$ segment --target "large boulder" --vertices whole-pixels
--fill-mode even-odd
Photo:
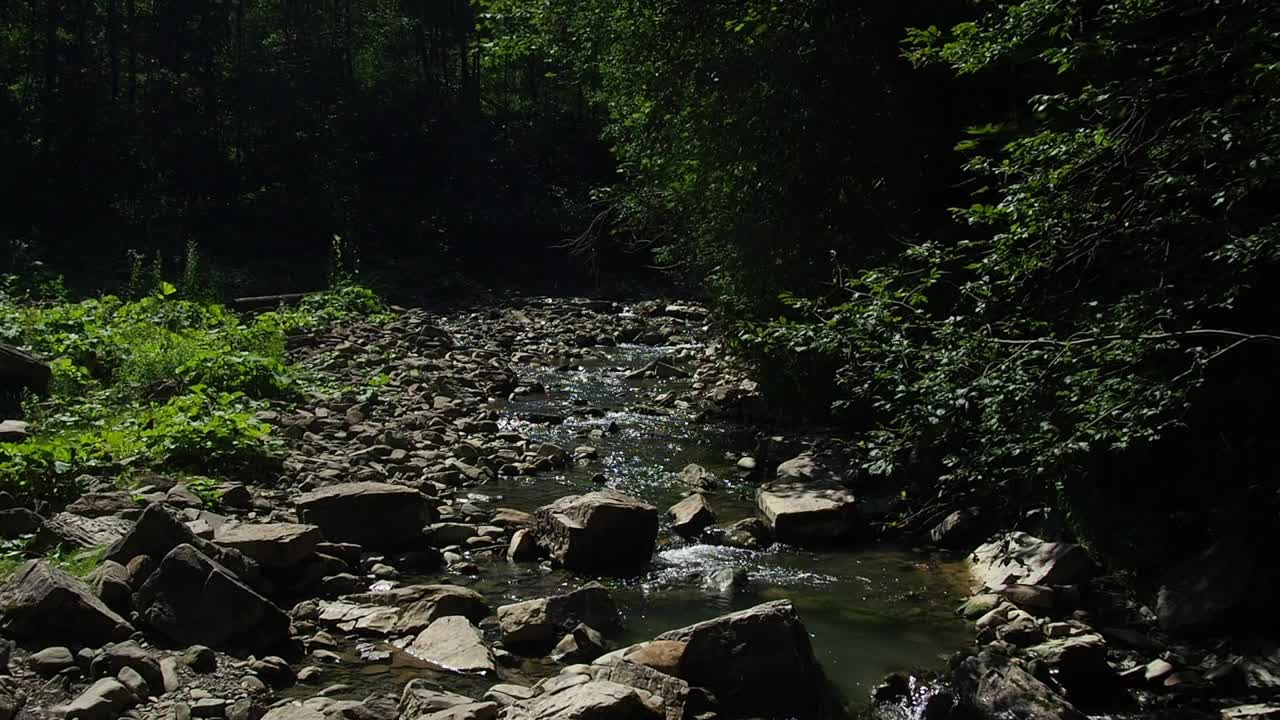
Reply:
[[[71,702],[51,710],[52,715],[70,720],[114,720],[121,717],[125,711],[139,703],[139,698],[123,684],[114,678],[103,678],[96,681]]]
[[[558,692],[545,694],[530,700],[523,701],[506,709],[501,717],[511,720],[655,720],[661,716],[648,706],[635,689],[605,680],[595,680],[570,686]]]
[[[32,560],[21,566],[0,588],[0,610],[3,614],[0,627],[6,637],[45,643],[63,641],[69,644],[100,645],[104,643],[128,638],[134,630],[130,623],[105,605],[84,582],[39,560]]]
[[[563,497],[536,512],[536,533],[539,545],[555,561],[568,569],[590,571],[640,566],[650,562],[655,547],[658,525],[658,513],[655,507],[625,494],[610,489],[581,495]]]
[[[791,603],[781,599],[659,635],[656,640],[685,642],[679,661],[679,677],[692,685],[708,689],[718,698],[721,709],[731,716],[739,714],[752,717],[783,716],[806,718],[826,717],[834,713],[838,703],[831,693],[821,667],[813,652],[808,633]]]
[[[1241,537],[1229,537],[1217,543],[1167,572],[1162,578],[1157,591],[1156,614],[1162,628],[1170,631],[1211,625],[1221,620],[1246,599],[1254,571],[1254,555],[1247,543]]]
[[[248,583],[255,584],[259,576],[257,565],[233,548],[226,548],[196,536],[186,524],[173,515],[161,504],[153,503],[145,509],[129,532],[103,552],[102,558],[128,566],[131,560],[138,556],[148,556],[156,560],[164,557],[179,545],[188,545]]]
[[[705,529],[716,522],[716,516],[710,505],[702,494],[694,493],[673,506],[668,510],[668,514],[671,518],[673,531],[686,538],[696,537]]]
[[[556,641],[580,624],[584,624],[598,631],[607,633],[619,629],[621,625],[620,615],[608,590],[598,583],[592,582],[570,593],[516,603],[499,607],[497,613],[504,643],[511,646],[528,645],[547,645]]]
[[[243,524],[232,527],[224,527],[215,535],[214,542],[224,547],[233,548],[264,567],[279,568],[292,568],[315,553],[316,545],[323,540],[318,526],[288,523],[271,523],[267,524]]]
[[[493,654],[485,644],[480,630],[465,617],[454,615],[439,618],[419,634],[405,650],[410,654],[449,671],[465,674],[479,674],[492,675],[497,671]]]
[[[763,486],[757,493],[757,506],[779,541],[798,543],[830,541],[850,537],[860,527],[856,497],[847,489],[835,483],[774,483]]]
[[[0,389],[7,390],[22,388],[27,388],[41,395],[47,394],[52,375],[51,367],[27,352],[8,344],[0,343]]]
[[[384,592],[348,595],[337,601],[321,603],[317,620],[322,624],[334,626],[345,632],[367,633],[399,636],[421,632],[439,618],[451,616],[461,616],[478,623],[490,614],[490,609],[482,595],[471,589],[450,585],[416,585],[397,588]]]
[[[981,717],[1008,718],[1015,720],[1084,720],[1085,716],[1072,705],[1035,677],[1017,661],[991,650],[984,650],[978,654],[965,659],[954,669],[953,678],[962,702],[978,711]]]
[[[1096,567],[1085,549],[1077,544],[1062,542],[1047,542],[1023,532],[1011,532],[982,545],[970,557],[972,575],[979,588],[993,588],[1015,584],[1054,586],[1075,584],[1087,578]]]
[[[128,520],[118,517],[90,517],[78,515],[68,512],[61,512],[47,519],[42,523],[36,534],[33,546],[40,551],[60,547],[69,549],[76,548],[96,548],[112,544],[130,532],[134,524]]]
[[[287,640],[289,636],[290,620],[282,610],[243,583],[229,570],[192,546],[183,544],[169,552],[135,595],[132,602],[142,622],[176,642],[186,645],[198,644],[256,650],[271,648]]]
[[[411,488],[376,482],[354,482],[334,485],[303,494],[295,501],[301,522],[317,525],[327,541],[355,543],[368,548],[389,549],[410,545],[422,540],[424,527],[436,520],[436,513],[426,496]]]

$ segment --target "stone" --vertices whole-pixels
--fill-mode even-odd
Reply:
[[[551,659],[557,662],[566,663],[591,662],[606,652],[604,637],[597,631],[585,624],[580,623],[568,634],[564,636],[551,652]]]
[[[419,720],[494,720],[497,716],[500,706],[493,702],[476,702],[456,706],[423,716]]]
[[[283,687],[293,684],[297,676],[287,661],[278,656],[267,656],[250,663],[249,670],[270,685],[277,687]]]
[[[490,521],[495,525],[507,528],[532,528],[535,523],[535,519],[532,514],[521,511],[508,508],[498,508],[494,514]]]
[[[1082,581],[1094,572],[1096,566],[1084,548],[1074,543],[1047,542],[1023,532],[1010,532],[978,547],[970,556],[972,574],[980,587],[992,588],[1010,584],[1020,584],[1054,586],[1075,584]]]
[[[260,720],[329,720],[326,715],[319,711],[302,705],[290,703],[290,704],[273,708],[264,715]]]
[[[420,678],[411,680],[406,684],[402,692],[398,708],[400,717],[417,719],[430,714],[455,707],[474,703],[474,699],[452,693],[437,690],[431,687],[429,681]]]
[[[517,702],[534,698],[538,693],[531,688],[519,685],[501,683],[492,686],[482,697],[486,700],[494,702],[501,706],[511,705]]]
[[[28,663],[32,670],[43,676],[49,677],[77,664],[75,655],[65,646],[54,646],[45,648],[30,655],[28,659]]]
[[[994,593],[981,593],[970,597],[958,611],[965,619],[974,620],[990,612],[1000,605],[1003,600],[1001,596]]]
[[[45,520],[37,531],[33,544],[36,549],[45,550],[57,547],[70,548],[96,548],[116,542],[133,528],[133,523],[122,518],[110,516],[106,517],[86,517],[63,511]]]
[[[288,569],[296,566],[315,553],[316,545],[323,539],[318,526],[289,523],[272,523],[268,524],[243,524],[232,527],[225,526],[214,536],[214,542],[219,545],[234,549],[264,567]]]
[[[1019,607],[1050,611],[1057,607],[1057,594],[1053,588],[1038,585],[1026,584],[1011,584],[993,588],[996,594],[1000,596]]]
[[[758,508],[777,539],[784,542],[804,543],[837,540],[852,536],[860,527],[856,497],[843,486],[830,483],[774,483],[762,487],[757,494]]]
[[[954,681],[961,696],[985,717],[1008,717],[1023,720],[1085,720],[1085,716],[1071,704],[1021,666],[1007,657],[988,650],[983,651],[960,662],[953,672]]]
[[[623,654],[628,661],[650,667],[660,672],[670,675],[678,675],[680,663],[687,646],[686,642],[670,640],[655,640],[637,645]]]
[[[677,480],[682,484],[697,490],[717,490],[720,486],[720,482],[714,474],[698,464],[689,464],[684,467],[677,476]]]
[[[189,528],[162,505],[154,502],[144,510],[129,533],[106,549],[102,555],[103,559],[129,565],[136,556],[149,556],[154,559],[163,558],[179,545],[188,545],[246,583],[252,585],[258,583],[258,570],[256,564],[234,549],[221,547],[212,542],[195,536]]]
[[[431,524],[427,529],[436,545],[442,547],[453,545],[461,545],[477,535],[476,525],[454,522],[440,522]]]
[[[752,716],[819,716],[829,712],[837,702],[830,693],[821,667],[813,652],[808,633],[791,603],[785,600],[778,600],[659,635],[655,640],[684,642],[686,646],[680,658],[678,676],[690,684],[708,689],[719,699],[723,712]]]
[[[484,643],[482,634],[466,617],[456,615],[439,618],[419,634],[405,650],[410,654],[450,671],[465,674],[479,674],[490,675],[496,673],[496,664],[492,653]]]
[[[757,468],[758,464],[755,458],[748,456],[744,456],[737,461],[736,466],[738,470],[748,473],[754,472]]]
[[[21,507],[0,510],[0,537],[11,539],[35,533],[45,521],[43,517],[29,509]]]
[[[748,518],[734,523],[725,528],[720,535],[719,542],[726,546],[752,550],[763,550],[773,543],[772,531],[768,525],[758,518]]]
[[[203,645],[193,644],[184,651],[181,657],[181,661],[195,672],[201,674],[208,674],[217,671],[217,654],[210,648]]]
[[[203,507],[204,502],[188,485],[179,483],[170,488],[165,494],[164,503],[172,507],[183,509],[197,509]]]
[[[96,681],[71,702],[51,710],[51,714],[56,714],[71,720],[116,720],[126,710],[138,704],[139,700],[125,685],[113,678],[103,678]]]
[[[1053,639],[1027,649],[1028,656],[1036,658],[1048,667],[1056,680],[1067,692],[1073,703],[1088,706],[1096,706],[1118,697],[1120,690],[1119,679],[1107,661],[1107,644],[1100,634],[1088,633],[1082,635]]]
[[[954,511],[930,530],[929,537],[934,544],[945,549],[957,549],[972,545],[978,541],[983,531],[984,524],[979,508],[969,508]]]
[[[695,493],[685,498],[668,510],[668,514],[672,519],[672,530],[683,537],[690,538],[697,537],[707,527],[715,523],[716,515],[703,495]]]
[[[138,503],[131,492],[123,490],[101,492],[90,492],[84,493],[65,508],[67,512],[86,517],[100,517],[120,514],[134,510],[138,507]]]
[[[333,485],[306,493],[297,498],[296,505],[300,521],[318,526],[327,541],[355,543],[371,549],[393,549],[422,541],[424,527],[436,519],[435,509],[420,492],[407,487],[375,482],[352,482]]]
[[[571,570],[589,571],[642,566],[651,560],[656,541],[658,523],[657,508],[615,490],[604,490],[581,495],[567,496],[539,509],[536,514],[536,533],[539,546],[557,563]]]
[[[814,456],[808,453],[802,454],[780,463],[777,467],[775,475],[777,479],[788,482],[810,482],[821,478],[822,474],[819,466]]]
[[[242,509],[252,508],[253,497],[248,487],[241,483],[227,482],[219,484],[216,490],[218,498],[224,507]]]
[[[509,543],[506,556],[508,560],[516,562],[527,561],[536,561],[540,555],[536,539],[531,529],[521,528],[513,533]]]
[[[84,578],[93,593],[111,609],[123,616],[129,613],[131,606],[131,595],[133,590],[129,582],[129,573],[126,567],[116,562],[108,560],[103,562]]]
[[[645,704],[635,689],[614,682],[593,680],[569,687],[559,692],[544,694],[531,700],[522,702],[513,707],[520,708],[521,713],[510,717],[532,720],[654,720],[660,716]]]
[[[389,635],[417,634],[441,617],[459,615],[478,623],[490,614],[489,606],[482,596],[474,590],[452,585],[415,585],[378,592],[350,595],[339,601],[320,603],[317,620],[320,624],[336,626],[343,631]]]
[[[30,427],[27,422],[16,420],[4,420],[0,422],[0,442],[7,443],[15,443],[24,441],[30,437]]]
[[[727,595],[736,592],[747,586],[749,582],[749,575],[745,569],[733,567],[720,567],[704,575],[702,579],[702,588],[716,594]]]
[[[130,640],[106,646],[93,660],[90,667],[90,673],[97,677],[116,675],[123,669],[130,669],[144,679],[152,694],[159,695],[165,693],[165,684],[162,670],[156,658],[139,646],[137,642]]]
[[[1280,705],[1272,704],[1251,704],[1247,705],[1241,705],[1225,708],[1221,712],[1221,720],[1280,720]]]
[[[1220,541],[1196,556],[1171,569],[1160,579],[1155,610],[1160,626],[1168,631],[1207,626],[1225,618],[1245,600],[1254,571],[1255,561],[1252,550],[1242,537],[1234,536]]]
[[[135,610],[145,624],[176,642],[186,645],[201,644],[249,649],[266,649],[286,641],[289,636],[290,619],[282,610],[240,581],[227,569],[190,545],[184,544],[176,547],[162,560],[157,568],[134,596]]]
[[[580,624],[585,624],[602,632],[613,632],[621,627],[620,615],[609,591],[598,583],[593,582],[566,594],[530,600],[499,607],[497,614],[504,644],[512,646],[550,644]]]
[[[136,697],[140,699],[144,699],[150,696],[150,689],[145,679],[136,671],[128,666],[120,669],[115,678],[123,685]]]
[[[181,681],[178,672],[178,658],[170,656],[159,659],[159,663],[164,692],[169,693],[175,692],[181,688]]]
[[[96,645],[129,637],[134,630],[133,626],[98,599],[84,582],[39,560],[32,560],[22,565],[0,588],[0,612],[4,612],[0,627],[8,638],[30,641],[65,641],[75,644]]]

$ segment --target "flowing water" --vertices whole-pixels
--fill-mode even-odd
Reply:
[[[787,598],[795,604],[811,634],[814,648],[830,679],[852,704],[863,704],[875,684],[889,672],[940,667],[945,656],[971,640],[971,633],[953,612],[966,590],[967,576],[961,563],[888,547],[810,550],[777,545],[763,552],[680,542],[663,528],[655,561],[639,574],[601,579],[612,588],[627,627],[619,643],[637,642],[666,631],[766,601]],[[656,383],[678,389],[680,381],[626,380],[623,374],[673,350],[630,346],[611,349],[596,361],[568,371],[523,367],[521,378],[542,380],[548,392],[500,404],[504,427],[568,449],[585,444],[598,449],[599,460],[555,475],[509,478],[470,491],[475,502],[529,511],[565,495],[599,489],[592,476],[603,472],[607,486],[635,495],[665,510],[686,493],[674,477],[687,463],[700,463],[726,482],[724,488],[708,496],[721,523],[752,516],[755,481],[735,478],[734,464],[748,437],[729,426],[690,423],[682,418],[641,412]],[[346,695],[357,698],[371,690],[396,693],[409,677],[426,676],[438,680],[441,687],[477,697],[493,682],[438,673],[388,646],[376,644],[343,650],[352,663],[326,671],[326,681],[351,685]],[[473,579],[441,574],[413,577],[405,581],[464,583],[484,594],[494,606],[574,589],[587,579],[537,565],[481,561],[481,574]],[[732,593],[703,588],[701,577],[724,566],[746,570],[748,584]],[[548,661],[532,660],[504,672],[504,680],[531,682],[556,670]],[[530,423],[522,417],[565,417],[562,424]]]

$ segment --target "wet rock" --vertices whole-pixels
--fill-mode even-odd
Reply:
[[[877,704],[897,701],[907,696],[910,692],[910,679],[902,673],[891,673],[872,690],[872,701]]]
[[[677,534],[687,538],[697,537],[706,528],[715,523],[716,519],[714,512],[703,495],[696,493],[684,499],[670,508],[667,513],[672,519],[672,528]]]
[[[1173,630],[1210,625],[1222,619],[1246,598],[1255,563],[1252,550],[1241,537],[1231,537],[1218,542],[1195,557],[1172,569],[1162,578],[1157,593],[1156,614],[1162,629]]]
[[[539,550],[536,539],[532,531],[528,529],[518,529],[512,536],[506,554],[508,560],[520,562],[537,560],[539,556]]]
[[[686,642],[669,640],[656,640],[639,644],[625,651],[622,657],[631,662],[647,666],[665,674],[672,675],[678,675],[681,660],[687,646]]]
[[[702,587],[711,592],[724,595],[731,594],[747,586],[749,579],[747,571],[741,568],[724,567],[713,570],[702,577]]]
[[[798,484],[775,484],[764,485],[757,494],[757,506],[779,541],[801,543],[828,541],[850,537],[859,527],[856,497],[849,491],[840,485],[822,483]]]
[[[479,629],[463,616],[447,616],[436,620],[418,635],[406,651],[415,656],[451,671],[466,674],[492,674],[497,671],[493,655],[485,644]]]
[[[102,558],[129,565],[136,556],[149,556],[155,559],[163,558],[175,548],[181,545],[189,545],[201,554],[209,558],[246,583],[253,584],[258,581],[257,565],[235,550],[219,546],[209,541],[196,537],[188,527],[161,505],[153,503],[146,508],[130,531],[103,552]]]
[[[266,649],[285,641],[289,635],[290,618],[272,603],[241,582],[227,569],[190,545],[182,544],[171,551],[134,596],[134,607],[145,624],[176,642],[188,645],[201,644],[249,649]]]
[[[685,642],[686,646],[680,658],[679,676],[690,684],[708,689],[719,699],[723,710],[730,714],[816,716],[828,713],[835,701],[829,693],[822,669],[813,653],[808,633],[790,602],[781,599],[659,635],[656,640]]]
[[[490,614],[489,606],[482,596],[474,590],[452,585],[414,585],[385,591],[346,596],[340,601],[320,603],[317,620],[320,624],[331,625],[348,632],[400,635],[419,633],[440,617],[459,615],[478,622]]]
[[[214,540],[216,544],[236,550],[264,567],[277,568],[292,568],[315,553],[316,546],[322,538],[319,528],[313,525],[286,523],[243,524],[232,527],[223,527],[215,536]]]
[[[682,720],[686,715],[686,704],[690,691],[689,684],[683,680],[648,667],[622,659],[611,659],[607,661],[602,658],[600,662],[593,665],[591,669],[592,678],[597,681],[607,681],[633,688],[640,692],[641,698],[651,710],[664,716],[668,720]]]
[[[1072,705],[1017,663],[1008,657],[985,649],[977,655],[966,658],[954,670],[953,677],[958,691],[967,703],[987,717],[1015,717],[1021,720],[1084,720],[1085,716]]]
[[[65,669],[76,666],[76,658],[69,648],[62,646],[54,646],[45,648],[30,655],[28,659],[28,663],[32,670],[41,675],[47,677],[53,676]]]
[[[751,550],[760,550],[766,548],[773,543],[773,533],[769,526],[759,518],[748,518],[734,523],[725,528],[718,538],[721,545]]]
[[[580,623],[568,634],[564,636],[551,652],[551,657],[554,661],[568,664],[584,662],[591,662],[606,652],[604,637],[597,631],[585,624]]]
[[[7,637],[23,640],[48,642],[59,640],[94,645],[126,638],[135,630],[129,623],[98,599],[84,582],[41,561],[33,560],[22,565],[0,588],[0,612],[4,613],[0,626]]]
[[[563,633],[569,632],[579,624],[584,624],[603,632],[611,632],[620,628],[620,615],[608,590],[598,583],[593,582],[567,594],[531,600],[499,607],[497,613],[504,643],[511,646],[549,644],[558,640]]]
[[[334,485],[306,493],[295,500],[301,522],[318,525],[326,540],[333,542],[349,542],[375,549],[393,549],[421,541],[423,528],[436,519],[435,509],[420,492],[406,487],[375,482],[354,482]]]
[[[1096,567],[1085,549],[1077,544],[1061,542],[1046,542],[1023,532],[1011,532],[977,548],[970,557],[973,575],[980,586],[991,588],[1013,584],[1040,585],[1071,585],[1086,579]]]
[[[689,464],[682,469],[678,475],[677,480],[682,484],[698,490],[714,490],[719,488],[720,483],[714,474],[698,464]]]
[[[508,508],[498,508],[490,521],[495,525],[509,529],[528,528],[532,528],[535,523],[535,519],[532,514]]]
[[[775,475],[778,480],[788,482],[810,482],[822,478],[822,472],[816,459],[812,454],[804,453],[785,461],[781,462],[777,467]]]
[[[1011,584],[993,588],[996,594],[1019,607],[1048,611],[1054,610],[1058,604],[1057,594],[1054,589],[1040,585],[1024,584]]]
[[[117,517],[86,517],[63,511],[45,520],[38,530],[33,544],[39,551],[61,546],[65,548],[96,548],[116,542],[132,529],[133,525],[130,521]]]
[[[1107,661],[1107,645],[1102,636],[1094,633],[1056,639],[1028,648],[1027,655],[1046,664],[1059,684],[1065,689],[1074,704],[1096,706],[1116,698],[1119,691],[1118,678]]]
[[[1000,605],[1003,600],[1001,596],[994,593],[982,593],[970,597],[958,611],[965,619],[974,620],[988,613]]]
[[[569,569],[587,571],[640,566],[649,562],[655,547],[658,521],[656,508],[632,497],[613,490],[604,490],[581,495],[567,496],[539,509],[536,514],[537,524],[536,534],[539,545],[554,561]]]

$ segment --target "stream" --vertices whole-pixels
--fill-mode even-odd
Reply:
[[[600,579],[611,588],[624,617],[625,633],[612,639],[622,645],[649,639],[662,632],[772,600],[789,598],[799,610],[829,678],[852,706],[864,706],[873,687],[889,672],[941,667],[947,654],[972,641],[972,634],[953,611],[966,594],[968,575],[964,563],[889,547],[811,550],[779,545],[760,551],[687,543],[674,537],[664,514],[655,561],[641,573]],[[542,366],[519,366],[520,378],[543,382],[547,393],[498,402],[503,428],[521,431],[534,441],[555,443],[569,450],[586,444],[598,450],[598,461],[554,474],[504,479],[469,491],[471,501],[530,512],[557,498],[602,487],[591,479],[603,472],[607,485],[657,505],[661,514],[688,492],[675,478],[687,463],[698,463],[718,475],[725,487],[708,495],[721,523],[753,516],[756,481],[736,478],[734,465],[750,438],[738,427],[690,422],[677,415],[645,414],[641,406],[657,385],[679,388],[681,380],[626,380],[623,373],[674,352],[674,348],[622,346],[599,350],[597,360],[559,371]],[[437,680],[441,688],[477,697],[496,681],[439,673],[383,642],[340,647],[344,663],[324,668],[324,684],[347,686],[333,689],[332,696],[357,699],[375,691],[397,693],[408,678],[425,676]],[[449,583],[467,585],[482,593],[492,606],[574,590],[585,578],[546,566],[479,560],[480,573],[473,578],[441,573],[402,577],[401,583]],[[548,659],[530,659],[515,667],[503,667],[498,682],[533,682],[558,670]],[[701,577],[724,566],[746,570],[748,583],[730,592],[703,588]],[[547,424],[546,418],[565,418],[561,424]]]

